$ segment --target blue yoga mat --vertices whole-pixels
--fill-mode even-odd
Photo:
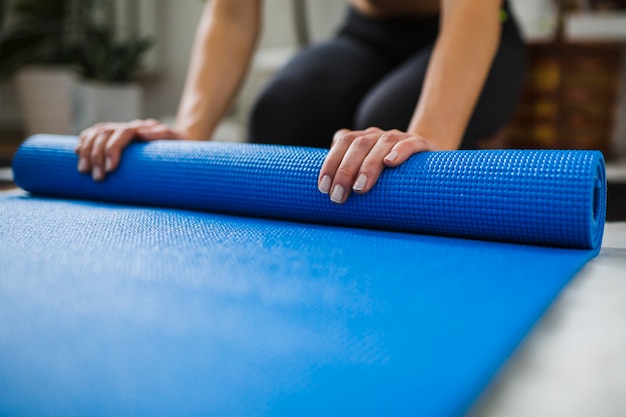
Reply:
[[[1,275],[0,288],[0,414],[5,415],[291,415],[404,415],[455,416],[465,412],[574,274],[598,252],[603,233],[606,191],[603,155],[592,151],[461,151],[417,154],[399,168],[386,170],[372,193],[352,196],[345,205],[336,206],[317,191],[317,174],[326,153],[321,150],[263,145],[167,142],[130,145],[119,169],[101,184],[76,172],[75,137],[37,136],[26,141],[14,158],[14,180],[32,195],[0,198]]]

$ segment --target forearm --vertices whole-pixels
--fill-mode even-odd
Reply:
[[[448,4],[448,10],[444,10],[442,28],[431,57],[420,99],[413,116],[408,131],[429,139],[440,149],[458,149],[464,133],[487,76],[498,46],[500,35],[500,23],[499,18],[500,2],[492,0],[450,0]]]
[[[260,29],[261,0],[212,0],[206,7],[197,30],[187,77],[177,116],[176,127],[187,138],[197,140],[210,139],[218,123],[228,110],[236,95],[248,68],[256,43]]]

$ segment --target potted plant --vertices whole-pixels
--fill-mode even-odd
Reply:
[[[67,18],[69,14],[66,0],[16,0],[11,4],[3,4],[3,9],[11,18],[10,26],[2,27],[0,34],[0,80],[15,77],[20,104],[25,117],[27,134],[42,132],[55,133],[70,133],[72,128],[71,100],[69,94],[76,75],[71,68],[69,38],[67,34]]]
[[[78,27],[79,37],[74,46],[72,56],[81,79],[76,84],[74,94],[75,132],[79,132],[95,123],[103,121],[125,121],[142,117],[142,95],[138,79],[142,65],[143,58],[152,43],[149,39],[133,35],[121,40],[116,39],[115,27],[102,19],[98,19],[97,9],[83,8],[79,12]]]
[[[123,38],[116,36],[117,25],[112,17],[116,1],[110,0],[14,0],[11,8],[13,23],[0,33],[0,77],[8,77],[17,72],[16,81],[26,121],[27,133],[43,132],[54,133],[77,133],[84,128],[98,121],[117,121],[141,117],[141,92],[137,81],[143,57],[151,44],[150,40],[134,35]],[[130,9],[134,1],[129,0],[124,3]]]

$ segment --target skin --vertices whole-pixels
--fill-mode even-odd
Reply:
[[[384,131],[375,127],[360,131],[342,129],[335,133],[331,148],[319,172],[318,189],[339,205],[346,201],[351,192],[365,193],[372,189],[384,168],[396,167],[418,152],[442,149],[457,149],[486,78],[497,49],[500,32],[499,14],[502,0],[351,0],[352,5],[362,13],[375,18],[431,14],[441,10],[442,24],[426,75],[421,95],[407,131]],[[169,127],[155,120],[138,120],[127,123],[105,123],[96,125],[82,132],[76,151],[79,155],[78,171],[91,175],[95,181],[103,180],[107,173],[117,168],[122,150],[133,140],[185,139],[192,140],[205,140],[211,137],[217,125],[234,100],[248,69],[261,29],[262,0],[214,0],[207,3],[198,27],[185,86],[179,109],[175,127]]]

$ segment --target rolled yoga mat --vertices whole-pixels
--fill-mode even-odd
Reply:
[[[1,248],[0,315],[4,318],[0,339],[0,414],[55,415],[201,414],[206,415],[403,415],[454,416],[465,413],[566,283],[599,251],[604,223],[606,186],[602,154],[594,151],[468,151],[420,153],[396,169],[386,169],[374,189],[365,195],[352,195],[345,205],[335,205],[317,191],[317,176],[326,151],[314,149],[246,144],[191,143],[172,141],[133,144],[125,151],[120,168],[100,184],[76,172],[75,137],[37,136],[25,141],[14,159],[14,180],[32,195],[0,198],[0,235],[5,243]]]

